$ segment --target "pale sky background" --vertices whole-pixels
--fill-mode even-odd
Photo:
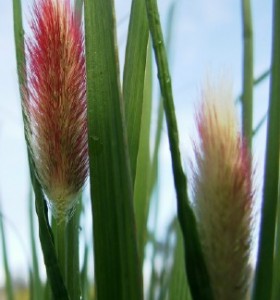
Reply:
[[[185,167],[187,166],[191,151],[190,137],[193,130],[193,110],[199,95],[199,88],[206,76],[217,78],[223,71],[232,79],[235,96],[239,95],[241,90],[242,76],[242,38],[241,15],[241,0],[199,0],[195,1],[183,0],[175,0],[176,4],[170,56],[170,64],[176,109],[179,126],[182,155]],[[0,8],[0,210],[5,217],[4,221],[7,237],[9,259],[12,269],[14,278],[26,278],[28,273],[27,265],[31,260],[28,225],[28,188],[29,182],[19,96],[17,80],[13,32],[12,1],[0,1]],[[252,0],[254,30],[255,62],[255,76],[259,75],[270,66],[272,7],[272,0]],[[173,182],[171,174],[170,157],[165,127],[164,127],[161,154],[160,200],[161,198],[159,221],[160,235],[164,235],[164,228],[176,210]],[[121,68],[123,63],[128,18],[131,1],[117,0],[116,5]],[[256,137],[254,144],[254,158],[256,165],[258,182],[257,186],[261,191],[260,184],[262,175],[266,127],[264,125]],[[256,125],[267,109],[268,93],[268,79],[255,89],[255,101],[254,122]],[[172,0],[159,0],[162,23],[166,25],[166,17]],[[26,22],[30,16],[29,9],[32,0],[23,0],[23,18]],[[1,249],[0,252],[0,285],[3,284],[4,274]],[[153,115],[153,126],[156,122],[156,109]],[[86,227],[91,226],[88,219]]]

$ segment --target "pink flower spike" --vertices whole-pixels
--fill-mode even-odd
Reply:
[[[39,0],[34,3],[33,10],[33,18],[30,25],[32,33],[25,41],[26,47],[26,85],[22,87],[24,95],[23,107],[27,122],[27,137],[29,146],[35,166],[37,176],[49,200],[54,213],[59,218],[66,217],[75,205],[78,194],[81,190],[88,175],[88,159],[86,93],[86,80],[83,32],[78,17],[70,4],[70,0]]]
[[[235,111],[233,96],[228,84],[222,82],[217,86],[206,85],[202,93],[202,100],[197,111],[196,122],[198,137],[195,147],[195,164],[192,185],[194,197],[194,208],[197,219],[198,229],[214,295],[216,300],[240,300],[247,299],[250,287],[251,273],[250,263],[253,210],[253,200],[254,192],[252,187],[253,175],[251,164],[251,156],[244,140],[238,130],[237,119]]]

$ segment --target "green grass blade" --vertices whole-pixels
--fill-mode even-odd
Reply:
[[[149,51],[148,59],[146,69],[144,96],[142,111],[142,115],[140,135],[139,151],[138,152],[136,174],[134,190],[134,194],[135,212],[137,229],[139,254],[141,264],[143,261],[146,242],[148,213],[151,196],[151,170],[150,147],[150,134],[151,124],[152,102],[152,88],[151,51]]]
[[[32,261],[32,278],[31,276],[32,282],[32,290],[31,292],[33,296],[33,299],[39,299],[41,296],[43,291],[42,290],[42,285],[39,273],[38,261],[38,257],[35,239],[35,229],[34,220],[33,207],[34,203],[33,194],[33,190],[30,185],[29,198],[29,215],[30,235],[31,241]]]
[[[0,213],[0,228],[1,246],[2,250],[3,260],[5,275],[5,289],[7,297],[7,300],[14,300],[14,293],[13,289],[11,273],[9,263],[7,249],[6,242],[6,238],[4,226],[3,219],[2,215]]]
[[[174,180],[177,196],[177,211],[180,224],[184,239],[185,257],[186,270],[192,294],[194,299],[213,299],[209,278],[198,236],[196,225],[195,217],[189,203],[187,192],[187,181],[182,167],[179,146],[179,141],[176,117],[172,93],[171,83],[162,33],[156,0],[146,0],[148,18],[158,70],[158,75],[160,83],[161,91],[167,123],[169,142],[171,153]]]
[[[67,292],[63,281],[61,275],[56,256],[52,233],[48,220],[46,200],[45,199],[40,185],[35,175],[34,168],[31,156],[29,152],[29,147],[27,147],[28,151],[28,157],[31,179],[35,195],[35,202],[39,225],[39,235],[48,277],[51,285],[53,294],[56,299],[68,299]],[[20,95],[21,93],[21,87],[24,83],[25,77],[24,75],[25,65],[24,42],[22,21],[21,2],[20,0],[13,0],[14,31],[16,52],[17,65],[18,77],[20,89]],[[23,114],[24,125],[26,121]]]
[[[95,275],[97,290],[97,296],[99,300],[124,299],[132,300],[142,299],[142,287],[141,270],[138,258],[134,215],[132,182],[130,170],[124,116],[124,106],[120,91],[118,63],[116,47],[114,8],[113,1],[109,0],[85,0],[85,7],[86,57],[89,140],[90,170],[90,184],[92,205],[94,241]]]
[[[273,34],[272,57],[271,70],[270,93],[269,109],[267,131],[267,138],[265,162],[263,200],[261,214],[261,220],[259,246],[253,298],[255,300],[271,299],[272,293],[273,273],[273,269],[275,245],[276,218],[278,194],[279,170],[280,130],[280,50],[280,1],[275,0],[273,6],[274,10],[273,25]]]
[[[246,139],[247,144],[250,150],[252,145],[252,135],[253,113],[253,52],[253,31],[250,0],[242,0],[242,9],[243,31],[243,82],[242,105],[242,126],[243,134]]]
[[[133,0],[131,9],[129,27],[125,59],[123,82],[123,97],[125,105],[125,114],[127,129],[128,144],[131,168],[132,179],[134,184],[136,173],[137,160],[139,148],[141,126],[141,122],[145,120],[141,116],[145,113],[142,111],[143,101],[144,84],[148,38],[148,27],[144,1],[140,0]]]

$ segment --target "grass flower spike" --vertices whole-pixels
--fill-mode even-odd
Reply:
[[[196,161],[192,185],[194,196],[194,206],[198,224],[198,228],[214,294],[216,300],[241,300],[247,298],[251,273],[249,264],[251,245],[251,232],[253,199],[251,158],[245,142],[238,130],[233,96],[228,85],[222,82],[219,86],[206,85],[202,93],[202,100],[196,116],[196,124],[199,138],[195,144],[195,155]]]
[[[27,122],[27,137],[38,178],[49,200],[54,213],[57,217],[65,217],[74,206],[77,195],[81,189],[88,175],[87,117],[86,112],[86,96],[84,42],[82,30],[77,14],[72,8],[69,0],[39,0],[34,3],[31,25],[32,34],[26,39],[26,84],[23,88],[24,98],[23,106]]]

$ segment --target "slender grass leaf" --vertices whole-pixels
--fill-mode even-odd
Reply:
[[[271,299],[272,295],[273,270],[275,247],[276,218],[278,194],[279,170],[280,131],[280,50],[280,37],[279,33],[280,29],[280,2],[276,0],[273,5],[273,34],[272,57],[271,70],[269,107],[267,131],[267,139],[265,161],[264,183],[262,209],[261,210],[261,220],[259,244],[253,299],[256,300]]]
[[[151,111],[152,113],[152,81],[151,58],[151,47],[149,51],[148,60],[146,70],[144,96],[142,111],[142,117],[140,135],[139,151],[138,152],[136,174],[134,190],[134,194],[135,212],[137,229],[139,254],[141,263],[143,262],[146,242],[148,213],[149,209],[149,204],[151,197],[151,170],[150,147]]]
[[[243,134],[246,139],[247,144],[250,150],[252,145],[252,135],[253,113],[253,29],[251,11],[251,7],[250,0],[242,0],[242,9],[243,31],[243,82],[242,105],[242,126]]]
[[[97,296],[99,300],[124,299],[142,299],[142,279],[137,248],[133,202],[133,192],[128,153],[124,116],[124,106],[120,91],[119,75],[116,42],[114,10],[113,0],[85,0],[86,60],[87,78],[88,120],[90,175],[90,185],[92,205],[94,240],[95,275],[97,290]]]
[[[184,239],[185,257],[186,270],[193,298],[196,299],[213,299],[209,278],[198,236],[194,214],[190,206],[187,191],[187,184],[186,177],[183,171],[179,147],[179,141],[176,117],[172,93],[171,83],[162,33],[161,28],[159,15],[156,0],[146,0],[146,4],[149,26],[152,38],[155,55],[158,69],[158,73],[167,124],[169,142],[171,153],[174,180],[177,196],[177,207],[178,217]]]
[[[123,82],[123,97],[125,105],[125,115],[127,127],[127,133],[132,179],[134,184],[136,173],[136,169],[139,146],[141,126],[141,122],[144,121],[142,116],[144,113],[142,109],[143,101],[144,83],[147,53],[148,35],[148,27],[144,1],[140,0],[133,0],[131,8],[129,27],[126,49]]]

